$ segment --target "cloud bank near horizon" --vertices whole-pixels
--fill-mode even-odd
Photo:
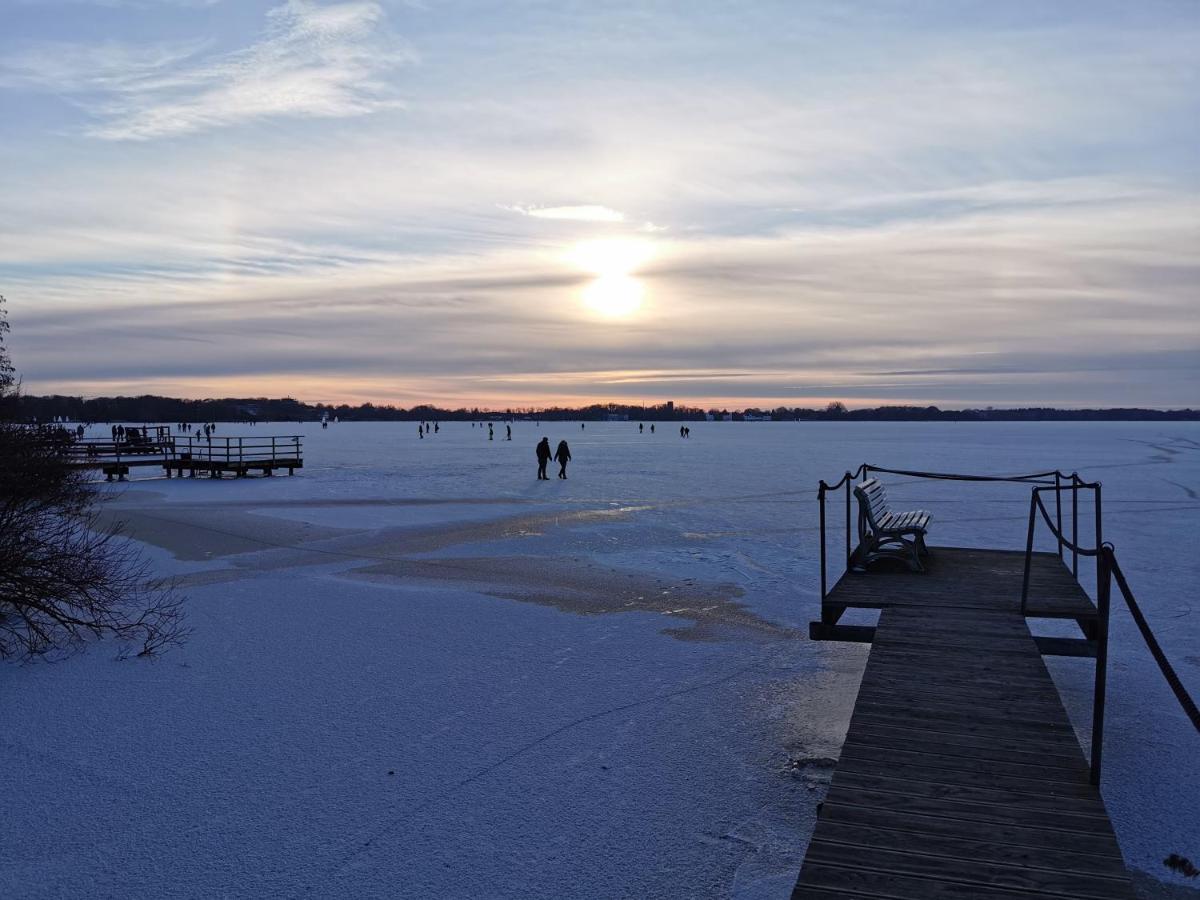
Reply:
[[[1088,5],[1031,18],[987,4],[930,5],[901,19],[889,5],[767,4],[737,13],[715,2],[673,11],[588,6],[439,9],[399,3],[291,3],[71,5],[80,15],[55,15],[54,4],[23,7],[0,43],[0,93],[18,126],[0,137],[0,292],[9,297],[12,351],[30,392],[293,393],[313,400],[521,404],[650,398],[725,405],[906,402],[948,405],[1194,405],[1200,393],[1200,170],[1196,157],[1200,12],[1186,3]],[[636,271],[642,306],[627,318],[601,316],[583,301],[594,276],[571,261],[580,243],[636,240],[647,249]]]

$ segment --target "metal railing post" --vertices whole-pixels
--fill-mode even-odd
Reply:
[[[826,483],[821,481],[818,492],[819,512],[819,536],[820,558],[820,588],[822,604],[827,596],[826,555],[825,510],[825,501]]]
[[[1104,720],[1106,697],[1106,681],[1111,591],[1111,567],[1107,548],[1098,545],[1098,575],[1097,596],[1098,610],[1095,682],[1094,687],[1090,771],[1090,783],[1095,786],[1100,786],[1102,764]]]
[[[850,569],[851,563],[851,495],[853,477],[848,470],[845,474],[846,481],[845,494],[845,563],[847,573]]]
[[[1078,504],[1079,486],[1081,482],[1077,472],[1073,472],[1071,477],[1072,481],[1072,536],[1071,540],[1072,546],[1072,574],[1078,581]]]
[[[1020,610],[1023,617],[1025,615],[1029,590],[1031,568],[1037,499],[1037,488],[1034,488],[1031,493],[1030,509],[1028,523],[1026,548],[1024,566]]]
[[[1061,492],[1061,473],[1056,470],[1055,475],[1056,518],[1058,549],[1058,554],[1061,560],[1063,557],[1063,532],[1062,515]]]

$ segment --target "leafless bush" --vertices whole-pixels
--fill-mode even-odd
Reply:
[[[111,637],[120,642],[123,655],[151,656],[186,638],[180,598],[170,583],[151,577],[150,568],[137,545],[123,537],[118,528],[99,528],[95,516],[96,492],[68,462],[65,449],[70,438],[65,432],[0,421],[0,658],[65,655],[91,638]],[[7,325],[0,307],[0,414],[11,405],[15,379],[2,342]]]

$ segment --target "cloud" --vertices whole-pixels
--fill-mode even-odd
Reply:
[[[400,104],[381,76],[387,71],[415,61],[415,54],[386,30],[383,9],[375,2],[350,2],[323,6],[306,0],[291,0],[269,11],[264,36],[249,47],[222,55],[205,56],[203,42],[132,46],[114,43],[91,45],[44,43],[18,54],[0,67],[0,86],[23,86],[56,92],[89,106],[95,121],[86,128],[87,135],[107,140],[149,140],[277,117],[339,118],[361,116]]]
[[[547,207],[513,205],[502,208],[535,218],[592,222],[625,222],[625,217],[623,213],[605,206],[585,204]]]

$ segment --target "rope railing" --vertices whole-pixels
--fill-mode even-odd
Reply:
[[[1111,587],[1114,580],[1158,668],[1194,727],[1200,733],[1200,711],[1167,658],[1149,625],[1117,561],[1114,544],[1102,540],[1101,487],[1100,482],[1086,483],[1074,475],[1070,484],[1051,487],[1035,487],[1031,493],[1030,509],[1021,604],[1021,612],[1025,613],[1029,590],[1034,534],[1038,513],[1061,546],[1069,547],[1074,555],[1096,557],[1097,619],[1093,634],[1088,635],[1095,643],[1096,667],[1093,700],[1092,749],[1090,764],[1090,780],[1095,785],[1099,785],[1101,779],[1108,651],[1111,613]],[[1050,517],[1040,494],[1047,490],[1055,490],[1056,498],[1064,491],[1071,491],[1075,509],[1079,490],[1092,490],[1095,498],[1096,543],[1094,547],[1079,547],[1077,533],[1069,539]]]
[[[847,470],[835,483],[820,480],[818,490],[819,512],[821,598],[823,602],[828,594],[826,494],[845,488],[845,560],[846,570],[850,569],[853,560],[851,517],[853,483],[860,478],[865,479],[872,473],[891,474],[928,480],[1032,484],[1056,488],[1064,479],[1076,484],[1082,483],[1077,473],[1067,474],[1058,469],[1019,475],[982,475],[896,469],[862,462],[854,471]],[[1061,559],[1064,548],[1073,547],[1074,542],[1060,540],[1058,551]],[[1077,530],[1077,505],[1073,505],[1073,532]],[[1061,499],[1055,509],[1058,522],[1062,520]],[[1072,571],[1077,575],[1078,567],[1077,554],[1073,554]]]
[[[1140,632],[1161,672],[1194,728],[1200,733],[1200,709],[1187,691],[1175,670],[1171,665],[1149,626],[1116,558],[1114,546],[1106,541],[1102,549],[1111,573]]]

